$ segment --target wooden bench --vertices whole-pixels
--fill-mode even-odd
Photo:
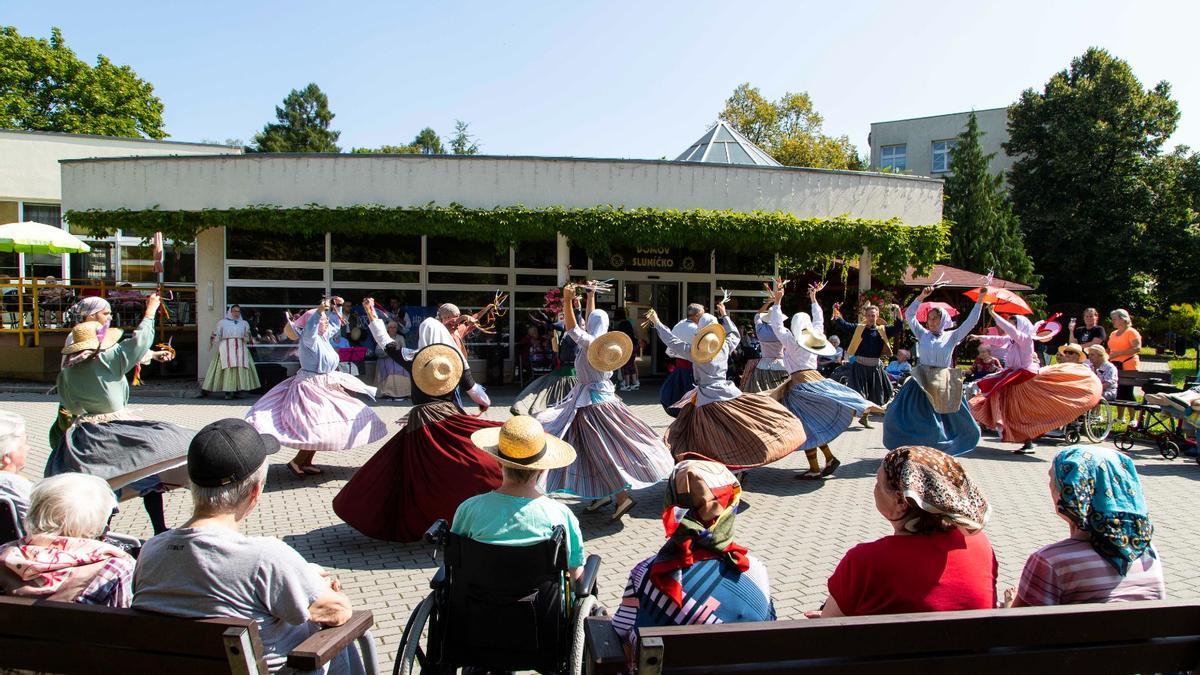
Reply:
[[[1176,391],[1169,372],[1155,372],[1118,370],[1118,386],[1132,386],[1141,388],[1144,394],[1160,393]],[[1136,402],[1129,401],[1116,401],[1118,405],[1124,404],[1128,405]]]
[[[1200,669],[1200,601],[1155,601],[1141,602],[894,615],[641,629],[637,655],[638,675],[746,673],[852,673],[856,675],[924,675],[936,673],[981,675],[1170,672]],[[585,673],[617,673],[626,665],[621,642],[607,617],[589,618],[585,630]]]
[[[169,673],[176,675],[227,673],[238,675],[267,674],[267,668],[255,620],[234,618],[194,620],[124,609],[0,596],[0,667],[66,674],[108,673]],[[368,675],[376,673],[375,653],[369,632],[374,620],[370,611],[356,611],[345,625],[316,632],[288,654],[287,668],[301,672],[321,667],[357,639]]]

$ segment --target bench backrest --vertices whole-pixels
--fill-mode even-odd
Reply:
[[[1200,666],[1200,602],[1157,601],[1124,603],[841,618],[641,629],[638,654],[639,674],[751,672],[762,673],[847,673],[864,674],[991,673],[1164,672],[1193,670]]]
[[[191,620],[123,609],[0,596],[0,666],[64,674],[109,672],[144,673],[158,672],[187,675],[267,673],[256,622],[241,618]]]
[[[9,497],[0,497],[0,544],[5,543],[19,539],[24,536],[23,524],[18,516],[18,512],[14,503]]]

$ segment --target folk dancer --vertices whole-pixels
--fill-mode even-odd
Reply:
[[[139,419],[128,407],[130,389],[126,374],[140,363],[171,361],[171,351],[152,351],[155,317],[161,301],[156,292],[146,298],[145,312],[131,339],[121,343],[122,330],[109,325],[112,310],[102,298],[87,298],[76,306],[75,316],[90,318],[75,325],[63,350],[62,368],[56,381],[60,403],[59,416],[50,433],[51,452],[43,473],[47,477],[70,472],[91,474],[106,480],[124,499],[140,495],[156,534],[166,530],[162,492],[187,484],[185,466],[188,447],[195,432],[173,424]]]
[[[681,355],[692,363],[697,385],[676,406],[681,411],[666,432],[665,439],[676,461],[692,458],[716,461],[736,470],[765,465],[786,457],[804,444],[807,435],[800,421],[788,409],[766,394],[745,394],[727,378],[728,359],[740,340],[737,328],[729,318],[723,304],[718,304],[715,308],[721,319],[706,313],[699,317],[697,334],[688,343],[663,326],[653,309],[648,315],[660,338],[676,355]]]
[[[924,325],[917,318],[920,305],[934,291],[933,287],[925,287],[906,310],[905,316],[916,339],[921,360],[888,408],[884,419],[883,440],[885,447],[892,450],[905,446],[921,446],[934,448],[950,455],[958,456],[974,449],[980,441],[980,430],[963,397],[963,373],[954,366],[954,351],[976,326],[981,313],[990,276],[979,293],[979,300],[961,325],[956,328],[945,308],[935,307],[928,311]]]
[[[223,392],[225,399],[232,399],[238,392],[258,389],[261,385],[248,346],[252,341],[250,324],[242,318],[240,305],[234,304],[229,307],[224,318],[219,321],[210,337],[210,350],[214,352],[207,372],[201,387],[202,392]]]
[[[535,416],[547,432],[562,439],[575,448],[579,459],[570,465],[549,470],[545,476],[545,492],[561,492],[592,500],[586,510],[593,513],[615,498],[617,502],[611,521],[618,520],[635,506],[629,491],[651,486],[663,480],[669,473],[674,463],[662,439],[616,396],[611,375],[632,356],[632,345],[627,335],[618,331],[608,332],[609,320],[606,311],[595,309],[595,291],[587,293],[586,326],[577,325],[573,312],[566,315],[567,332],[577,345],[575,366],[578,382],[569,394],[557,405]],[[569,284],[564,290],[564,304],[574,300],[575,287]]]
[[[760,356],[752,366],[748,363],[740,385],[743,392],[752,393],[771,391],[788,380],[788,370],[783,357],[784,346],[771,324],[768,312],[773,303],[770,298],[754,316],[754,331],[759,341]]]
[[[578,349],[573,339],[566,333],[565,312],[570,311],[574,316],[576,325],[583,323],[583,317],[579,305],[580,299],[576,296],[573,304],[559,313],[557,320],[550,326],[556,338],[558,358],[558,367],[553,371],[537,378],[521,391],[510,409],[512,415],[535,415],[555,406],[566,397],[578,382],[574,365]]]
[[[821,375],[818,369],[819,357],[833,354],[837,349],[825,338],[823,312],[817,300],[817,293],[825,287],[823,283],[807,287],[812,313],[797,312],[792,318],[790,329],[786,326],[782,306],[784,286],[781,278],[776,284],[769,316],[772,330],[782,343],[782,358],[790,375],[789,380],[772,393],[802,422],[806,438],[801,448],[805,451],[809,466],[808,470],[795,477],[804,480],[817,480],[835,473],[841,462],[832,453],[829,444],[849,427],[857,416],[882,410],[850,388]],[[826,464],[823,470],[818,466],[817,449],[823,453]]]
[[[667,345],[666,354],[673,359],[673,369],[663,381],[660,391],[660,403],[669,416],[676,417],[679,413],[679,408],[674,407],[677,402],[695,387],[692,361],[675,352]],[[693,303],[688,305],[685,318],[676,323],[671,330],[672,334],[681,341],[690,343],[698,328],[698,320],[706,313],[703,305]]]
[[[840,314],[840,303],[834,303],[832,317],[837,328],[851,333],[851,341],[846,350],[846,357],[854,357],[849,367],[849,386],[879,407],[887,405],[894,393],[894,388],[884,369],[883,359],[890,359],[893,353],[891,340],[903,331],[899,307],[893,304],[890,308],[895,318],[893,323],[889,325],[880,318],[878,307],[867,303],[860,311],[861,323],[849,323]],[[871,428],[868,417],[864,414],[858,419],[864,427]]]
[[[259,433],[277,438],[281,445],[297,449],[297,454],[287,465],[290,471],[299,477],[324,473],[312,464],[317,451],[347,450],[374,442],[387,436],[387,426],[372,409],[351,394],[360,394],[374,399],[377,390],[349,374],[338,370],[339,357],[331,342],[339,336],[341,326],[336,314],[330,315],[330,300],[322,300],[319,306],[285,326],[285,331],[298,337],[300,369],[295,375],[279,383],[251,407],[245,418]]]

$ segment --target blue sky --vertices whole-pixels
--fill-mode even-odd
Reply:
[[[89,62],[100,52],[152,82],[165,104],[166,129],[174,140],[249,138],[273,117],[274,108],[290,90],[315,81],[329,96],[343,147],[407,143],[425,125],[447,137],[456,118],[469,121],[485,153],[645,158],[674,157],[705,130],[736,85],[747,80],[772,99],[789,90],[810,92],[830,134],[847,134],[864,152],[870,122],[1008,105],[1027,87],[1038,87],[1091,45],[1104,47],[1130,62],[1144,85],[1167,79],[1184,114],[1173,142],[1200,148],[1200,79],[1194,76],[1194,30],[1200,23],[1200,3],[1178,2],[823,2],[354,2],[98,2],[0,0],[0,24],[15,25],[22,33],[48,37],[51,26],[61,26],[69,46]]]

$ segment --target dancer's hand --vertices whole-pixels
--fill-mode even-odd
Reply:
[[[826,282],[822,281],[814,284],[810,284],[808,287],[808,296],[811,302],[813,303],[817,302],[816,297],[817,294],[826,287]]]
[[[151,351],[151,357],[154,361],[163,362],[168,362],[174,359],[174,354],[169,351],[164,350],[160,351]]]
[[[151,292],[146,298],[146,306],[144,314],[145,319],[154,317],[161,304],[161,298],[157,292]]]
[[[659,317],[654,309],[648,309],[644,319],[651,322],[655,325],[663,325]]]
[[[375,300],[369,296],[363,299],[362,303],[365,312],[369,321],[375,321],[378,317],[375,308]]]
[[[715,306],[717,318],[725,318],[727,315],[727,311],[725,307],[723,301]]]
[[[934,290],[933,286],[927,286],[922,289],[919,295],[919,300],[923,301],[930,295],[931,295]]]

